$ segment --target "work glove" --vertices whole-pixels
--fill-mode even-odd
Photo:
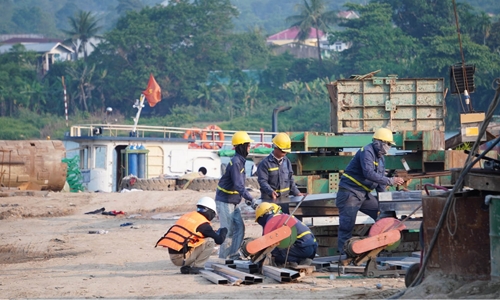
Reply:
[[[216,233],[220,236],[221,236],[224,241],[227,234],[228,230],[228,229],[224,227],[220,228],[219,228]]]
[[[252,209],[256,210],[256,209],[260,203],[261,203],[263,202],[259,199],[254,199],[252,202],[252,206],[251,204]]]

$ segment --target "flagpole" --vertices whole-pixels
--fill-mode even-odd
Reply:
[[[135,103],[133,107],[137,108],[138,110],[135,118],[133,118],[134,122],[134,126],[132,131],[130,134],[131,136],[136,137],[137,137],[136,128],[137,128],[138,120],[139,120],[142,109],[144,106],[144,101],[145,97],[144,94],[141,94],[140,99],[139,101]]]

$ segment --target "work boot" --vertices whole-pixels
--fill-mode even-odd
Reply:
[[[299,263],[299,265],[307,265],[307,266],[311,265],[313,260],[309,258],[308,258],[301,260]]]
[[[181,273],[184,274],[190,274],[190,271],[191,267],[189,266],[182,266],[180,269]]]
[[[200,274],[200,270],[204,269],[203,268],[195,267],[191,267],[189,271],[189,274]]]

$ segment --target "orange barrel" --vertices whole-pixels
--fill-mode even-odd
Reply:
[[[9,140],[0,140],[0,186],[5,187],[27,189],[61,191],[63,188],[66,180],[67,164],[61,161],[66,156],[66,151],[62,141],[54,140],[25,140],[21,141]]]

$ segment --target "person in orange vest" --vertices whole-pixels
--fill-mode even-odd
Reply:
[[[214,199],[207,197],[202,197],[197,203],[197,210],[183,215],[155,245],[169,248],[169,255],[173,264],[180,267],[181,274],[199,274],[204,265],[209,258],[214,249],[215,244],[219,245],[223,243],[227,234],[227,228],[220,228],[216,233],[209,222],[216,216],[216,205]]]

